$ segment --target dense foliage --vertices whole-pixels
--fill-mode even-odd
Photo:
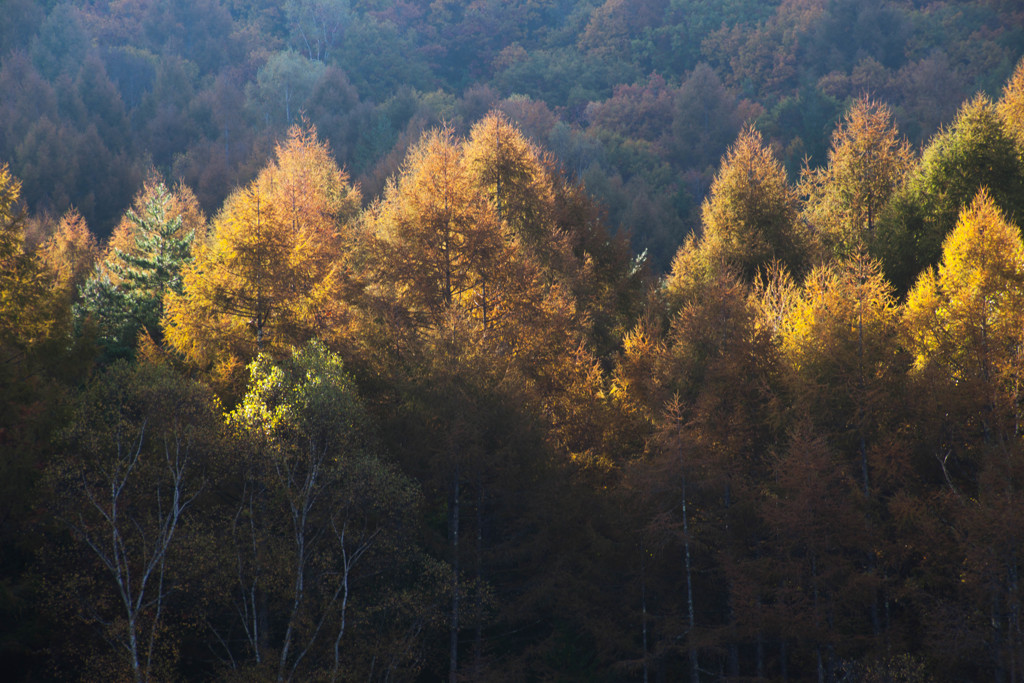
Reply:
[[[4,0],[0,44],[0,156],[24,183],[24,198],[33,209],[58,216],[74,205],[99,235],[107,236],[152,168],[192,188],[206,213],[213,214],[232,190],[251,181],[290,126],[307,117],[330,143],[335,156],[372,200],[423,130],[445,121],[461,135],[491,108],[500,108],[533,142],[545,146],[607,206],[613,227],[630,232],[635,252],[646,250],[657,271],[666,271],[678,243],[700,225],[700,210],[719,158],[746,124],[755,122],[793,178],[807,155],[815,167],[826,164],[830,130],[852,100],[868,94],[889,103],[899,126],[914,144],[922,144],[952,118],[960,102],[980,91],[994,97],[1024,51],[1024,15],[1018,3],[887,0],[734,0],[712,3],[693,0],[290,0],[286,2],[207,0],[183,4],[130,0]]]
[[[0,35],[0,109],[0,296],[0,669],[13,680],[446,680],[675,680],[1020,681],[1024,670],[1021,572],[1024,565],[1024,382],[1024,204],[1024,60],[1010,73],[1024,30],[1016,4],[800,2],[486,2],[56,3],[6,0]],[[647,243],[664,274],[632,249]],[[818,159],[794,168],[795,159],[817,146]],[[637,227],[632,244],[611,225]]]

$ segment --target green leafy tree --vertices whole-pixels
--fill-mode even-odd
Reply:
[[[252,106],[267,126],[291,126],[298,122],[301,113],[306,102],[313,92],[316,83],[324,71],[325,67],[324,63],[304,56],[292,50],[286,50],[273,54],[259,71],[255,80],[246,91]]]
[[[292,26],[295,43],[305,52],[308,59],[328,63],[333,55],[334,48],[344,37],[346,25],[352,20],[349,0],[291,0],[284,5]]]

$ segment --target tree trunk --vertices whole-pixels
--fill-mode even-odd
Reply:
[[[684,558],[687,592],[688,618],[688,627],[687,640],[689,648],[689,654],[691,665],[691,683],[699,683],[699,666],[697,650],[694,643],[695,629],[695,611],[692,584],[692,567],[690,541],[688,526],[685,473],[683,473],[681,481],[681,508],[683,528],[684,548]]]
[[[452,573],[451,578],[452,596],[450,626],[450,654],[449,683],[456,683],[458,667],[459,627],[460,608],[459,597],[459,556],[460,474],[458,466],[456,466],[453,484],[450,520],[452,551]]]

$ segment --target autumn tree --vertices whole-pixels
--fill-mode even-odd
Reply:
[[[492,111],[474,125],[465,146],[465,162],[473,178],[472,183],[490,198],[500,219],[506,221],[514,232],[534,248],[539,247],[541,241],[550,237],[550,227],[544,223],[551,220],[552,187],[547,171],[541,160],[541,154],[501,112]]]
[[[358,208],[359,194],[333,160],[325,143],[319,141],[314,130],[294,127],[287,141],[277,147],[277,158],[248,187],[237,190],[226,202],[206,239],[196,242],[192,263],[182,273],[182,292],[166,299],[165,334],[169,345],[193,364],[212,368],[226,378],[235,376],[249,360],[261,352],[283,357],[289,347],[319,335],[327,339],[342,333],[345,327],[344,278],[345,261],[342,250],[346,226]]]
[[[40,266],[34,255],[26,252],[24,242],[24,212],[19,203],[21,184],[10,172],[6,164],[0,164],[0,322],[0,364],[7,365],[22,358],[29,345],[39,340],[46,334],[50,324],[45,308],[40,306],[45,294],[45,283]]]
[[[0,164],[0,453],[0,544],[3,548],[0,570],[0,591],[11,597],[0,608],[0,636],[14,656],[4,661],[18,676],[27,659],[24,654],[39,645],[39,613],[36,609],[35,578],[27,569],[31,558],[44,543],[36,532],[40,499],[37,486],[50,435],[57,426],[61,413],[54,398],[54,388],[48,380],[53,362],[63,354],[64,339],[56,339],[54,317],[60,314],[61,301],[52,293],[49,274],[36,255],[26,250],[24,209],[19,200],[20,183],[10,172],[6,164]]]
[[[942,260],[937,268],[924,271],[908,296],[904,318],[908,347],[914,357],[914,366],[922,381],[948,383],[956,387],[955,392],[944,391],[932,394],[936,400],[962,398],[970,401],[963,409],[965,421],[948,424],[944,427],[971,441],[980,436],[987,443],[1012,432],[1016,421],[1018,384],[1016,368],[1019,353],[1024,272],[1024,248],[1017,228],[1006,220],[987,191],[982,190],[962,213],[956,228],[945,240]],[[956,447],[952,456],[958,459],[965,455]]]
[[[1007,132],[1012,136],[1016,143],[1019,155],[1024,159],[1024,59],[1017,66],[1004,88],[1001,97],[996,105],[1000,117]]]
[[[649,315],[627,336],[613,386],[615,399],[628,411],[642,415],[654,429],[643,459],[634,463],[627,481],[638,495],[646,518],[643,527],[648,560],[647,596],[664,605],[657,621],[652,616],[649,635],[655,669],[698,680],[700,670],[716,659],[731,676],[741,675],[740,649],[757,643],[762,658],[756,665],[761,672],[768,633],[757,618],[763,611],[758,599],[765,591],[753,578],[751,548],[758,546],[764,526],[756,519],[759,480],[765,476],[770,462],[765,444],[770,440],[769,393],[776,360],[770,331],[760,325],[757,310],[741,277],[727,268],[706,269],[702,260],[693,258],[692,245],[681,248],[661,294],[668,325]],[[674,658],[684,653],[688,661],[684,670],[675,669]],[[675,581],[681,587],[674,594],[670,588]]]
[[[880,215],[892,195],[901,186],[913,160],[909,144],[900,138],[893,124],[891,111],[884,105],[864,97],[855,102],[833,135],[827,166],[814,169],[808,167],[803,170],[799,190],[806,198],[803,207],[803,214],[819,236],[827,252],[845,255],[855,252],[860,245],[869,246],[874,242],[874,231]]]
[[[808,275],[798,296],[783,317],[780,333],[781,351],[792,373],[792,400],[796,406],[814,416],[812,423],[832,440],[832,444],[851,456],[850,474],[857,473],[865,497],[871,492],[869,451],[885,446],[877,441],[883,437],[900,400],[897,389],[905,369],[900,360],[898,337],[900,329],[898,309],[892,290],[879,269],[881,265],[860,252],[841,262],[816,268]],[[890,423],[888,431],[897,427]]]
[[[907,344],[914,356],[914,384],[919,448],[934,463],[929,471],[941,492],[933,495],[935,513],[953,521],[953,534],[966,565],[959,581],[944,581],[950,589],[945,600],[924,600],[924,607],[932,611],[967,615],[960,632],[936,628],[936,657],[956,667],[966,675],[1004,676],[1018,667],[1023,653],[1019,621],[1020,590],[1017,575],[1022,559],[1019,552],[1020,496],[1023,452],[1019,437],[1020,354],[1024,287],[1024,248],[1018,228],[1007,220],[987,191],[982,190],[962,213],[956,227],[945,240],[940,265],[923,273],[908,296],[904,320]]]
[[[68,306],[77,298],[79,291],[92,271],[99,257],[99,248],[95,237],[89,229],[83,217],[75,210],[70,210],[61,218],[54,232],[39,248],[39,254],[42,262],[51,275],[54,286],[61,292]]]
[[[749,128],[742,132],[723,160],[722,165],[711,186],[710,195],[702,205],[703,245],[711,258],[724,260],[740,269],[750,279],[758,269],[773,260],[782,261],[795,271],[800,271],[808,261],[808,240],[797,219],[797,195],[788,183],[785,171],[756,130]]]
[[[836,628],[831,636],[852,656],[851,648],[858,638],[878,652],[894,641],[885,615],[901,590],[899,583],[898,542],[885,534],[886,508],[892,496],[901,489],[912,468],[903,432],[903,407],[907,399],[905,376],[910,360],[901,350],[900,314],[892,288],[882,275],[880,263],[869,258],[862,246],[851,256],[813,269],[781,317],[777,338],[784,364],[780,418],[800,432],[801,448],[784,455],[809,459],[805,462],[788,462],[780,467],[823,466],[837,470],[829,474],[838,490],[832,496],[845,524],[851,524],[848,537],[832,557],[821,556],[818,562],[844,568],[835,577],[846,585],[842,592],[857,592],[859,603],[843,597],[832,606]],[[789,488],[794,506],[807,492]],[[767,516],[780,511],[766,500]]]
[[[427,414],[440,421],[437,442],[444,445],[436,456],[447,506],[450,553],[449,678],[454,681],[459,671],[460,636],[465,622],[463,599],[460,535],[465,533],[462,515],[465,482],[474,440],[469,426],[459,416],[459,400],[474,383],[460,370],[475,343],[489,350],[513,349],[518,345],[509,311],[516,305],[515,294],[505,286],[514,255],[506,244],[502,222],[488,197],[474,186],[470,168],[463,160],[462,145],[449,128],[427,132],[410,151],[399,177],[389,183],[382,201],[370,209],[368,218],[381,271],[378,277],[387,294],[399,307],[401,318],[397,333],[408,330],[423,341],[421,363],[411,371],[425,374],[425,387],[446,387],[444,403],[432,402]]]

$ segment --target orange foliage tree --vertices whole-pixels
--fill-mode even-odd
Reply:
[[[333,160],[325,143],[319,141],[313,128],[292,127],[288,139],[277,147],[275,161],[268,165],[250,185],[233,193],[214,221],[208,238],[196,242],[192,263],[183,272],[183,291],[167,297],[164,321],[167,344],[193,364],[215,368],[215,372],[234,377],[260,350],[280,357],[292,346],[314,337],[336,339],[346,325],[344,240],[346,228],[359,208],[359,192]]]

